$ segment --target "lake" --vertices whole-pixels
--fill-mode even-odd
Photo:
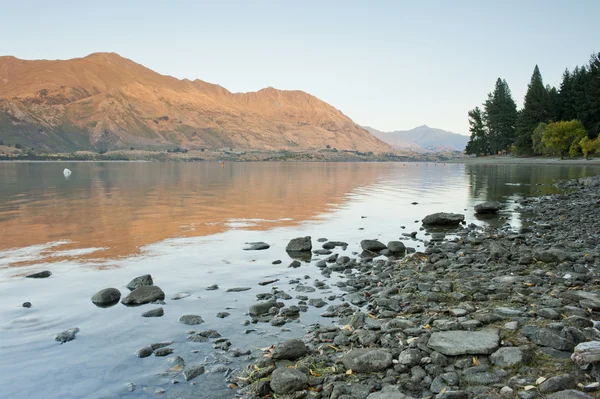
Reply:
[[[464,213],[468,224],[520,227],[515,201],[518,197],[559,192],[552,184],[558,180],[599,174],[598,166],[540,165],[473,165],[430,163],[233,163],[103,163],[38,163],[0,163],[0,310],[0,396],[10,398],[82,398],[147,397],[164,388],[166,398],[198,396],[201,389],[203,398],[229,398],[235,395],[226,385],[222,366],[187,383],[183,378],[158,376],[171,366],[165,357],[136,358],[135,351],[154,342],[173,341],[173,351],[189,364],[225,365],[232,368],[247,365],[245,358],[225,358],[208,343],[187,342],[187,330],[216,329],[235,346],[259,355],[259,348],[280,340],[301,336],[311,322],[329,323],[318,315],[325,310],[312,307],[296,321],[277,328],[264,323],[246,325],[248,306],[256,301],[256,294],[270,292],[273,285],[292,295],[285,306],[297,303],[294,279],[312,287],[315,280],[324,281],[328,287],[305,295],[312,298],[330,297],[329,304],[340,303],[343,292],[334,286],[344,275],[322,276],[314,261],[325,258],[319,255],[297,268],[287,267],[293,260],[285,253],[285,246],[293,237],[312,236],[313,249],[320,248],[319,237],[348,242],[348,249],[335,251],[353,258],[363,239],[400,240],[419,251],[430,237],[419,221],[428,214],[441,211]],[[141,313],[157,305],[98,308],[89,300],[98,290],[112,286],[127,294],[126,284],[135,277],[149,272],[166,294],[163,318],[141,318]],[[480,219],[474,215],[473,205],[486,200],[500,200],[507,208],[500,218]],[[81,330],[76,339],[61,345],[53,339],[56,334],[74,326]],[[183,314],[198,314],[206,321],[197,327],[178,323]],[[248,242],[264,241],[272,247],[262,251],[245,251]],[[52,276],[46,279],[26,279],[24,275],[50,269]],[[234,287],[251,287],[247,292],[225,292]],[[256,284],[267,279],[281,280],[265,287]],[[177,293],[191,294],[180,300],[169,299]],[[215,315],[225,310],[232,315],[222,319]],[[219,284],[220,290],[206,291],[211,284]],[[73,171],[68,178],[63,176],[64,167]],[[31,309],[20,306],[25,300],[32,303]],[[417,231],[416,239],[402,235]],[[129,382],[137,386],[129,393]]]

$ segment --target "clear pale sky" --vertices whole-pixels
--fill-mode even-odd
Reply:
[[[506,79],[520,108],[535,63],[539,64],[545,84],[559,85],[564,69],[587,63],[591,52],[600,52],[600,0],[406,1],[226,1],[67,1],[2,1],[0,5],[0,54],[27,59],[69,59],[101,51],[116,52],[162,74],[217,83],[234,92],[254,91],[270,86],[280,89],[299,89],[314,95],[338,108],[357,123],[385,131],[409,129],[423,124],[464,134],[468,133],[467,111],[483,102],[499,76]]]

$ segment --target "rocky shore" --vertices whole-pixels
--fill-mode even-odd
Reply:
[[[322,323],[310,326],[305,336],[269,346],[248,369],[231,375],[232,387],[244,398],[402,399],[407,398],[585,398],[598,397],[600,365],[575,363],[570,357],[580,343],[600,340],[600,331],[595,328],[600,310],[600,232],[596,224],[600,214],[600,178],[587,178],[558,184],[566,190],[564,194],[519,199],[522,225],[518,230],[509,225],[495,229],[476,226],[436,227],[436,223],[427,223],[430,240],[424,252],[405,253],[402,242],[382,243],[365,240],[362,245],[364,252],[351,259],[336,252],[344,243],[325,241],[316,253],[323,256],[316,263],[325,279],[336,272],[345,277],[337,283],[344,302],[324,308]],[[249,313],[254,322],[268,322],[277,326],[296,317],[310,299],[303,293],[319,291],[327,281],[315,280],[313,285],[296,284],[297,304],[290,304],[291,296],[276,289],[258,298],[263,300],[250,306]],[[289,244],[295,249],[307,244],[304,238]],[[458,224],[463,219],[450,215]],[[490,205],[479,208],[490,212]]]

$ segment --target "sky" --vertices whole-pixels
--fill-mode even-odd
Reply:
[[[101,2],[56,0],[52,1],[0,1],[0,55],[11,55],[24,59],[65,59],[82,57],[94,52],[115,52],[162,74],[216,83],[234,92],[255,91],[268,86],[286,90],[303,90],[331,104],[359,124],[385,131],[406,130],[423,124],[468,135],[467,111],[483,103],[498,77],[505,78],[520,109],[534,66],[539,65],[545,84],[559,86],[564,69],[586,64],[592,52],[600,52],[600,0],[552,0],[356,1],[350,0],[256,1],[200,1],[106,0]]]

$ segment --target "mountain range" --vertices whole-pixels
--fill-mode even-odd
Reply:
[[[426,125],[423,125],[412,129],[403,131],[384,132],[365,126],[365,129],[381,140],[389,144],[396,149],[401,150],[408,150],[420,153],[450,151],[463,151],[469,139],[468,136],[430,127]]]
[[[269,87],[256,92],[233,93],[218,85],[198,80],[179,79],[160,74],[115,53],[95,53],[85,57],[67,60],[24,60],[9,56],[0,57],[0,138],[6,143],[18,143],[47,151],[104,150],[134,147],[138,149],[167,149],[177,147],[193,149],[230,147],[263,150],[323,149],[328,146],[340,150],[370,151],[378,153],[392,151],[390,146],[372,135],[334,107],[305,92],[279,90]]]

